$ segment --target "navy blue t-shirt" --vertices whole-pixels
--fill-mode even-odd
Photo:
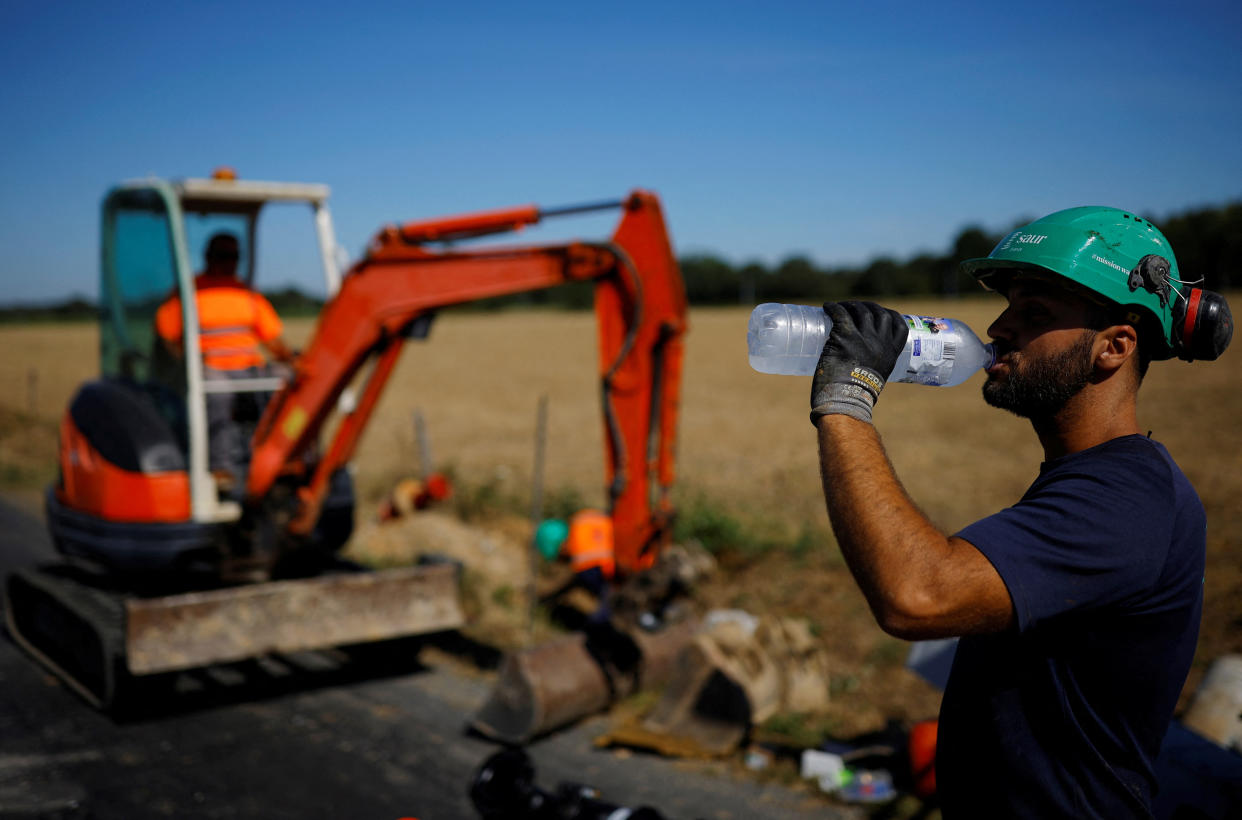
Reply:
[[[1017,504],[958,532],[990,560],[1008,587],[1016,612],[1016,628],[996,634],[961,639],[941,707],[936,779],[946,817],[1148,817],[1155,786],[1152,768],[1195,652],[1201,612],[1205,541],[1205,514],[1197,494],[1161,444],[1133,434],[1042,464],[1039,476]]]

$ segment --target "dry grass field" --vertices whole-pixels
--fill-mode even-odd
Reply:
[[[900,667],[906,647],[875,628],[830,539],[819,486],[813,434],[807,419],[807,380],[759,374],[748,368],[745,347],[746,308],[694,309],[686,342],[677,463],[679,501],[727,514],[747,527],[795,546],[725,563],[728,571],[704,593],[707,603],[807,616],[828,642],[840,667],[835,725],[843,729],[872,729],[886,717],[925,717],[934,712],[937,695]],[[358,451],[359,517],[373,517],[374,503],[395,480],[418,470],[413,413],[422,412],[436,467],[451,467],[461,484],[486,484],[519,499],[529,497],[537,407],[541,395],[548,399],[546,485],[550,491],[571,488],[590,504],[603,501],[603,444],[598,397],[594,318],[590,313],[546,312],[444,313],[427,341],[410,343]],[[1140,393],[1140,422],[1168,447],[1202,495],[1209,521],[1207,601],[1199,658],[1186,691],[1192,691],[1208,662],[1222,653],[1242,651],[1242,415],[1242,350],[1234,348],[1216,363],[1157,363]],[[956,389],[890,385],[877,407],[877,422],[894,465],[912,497],[942,527],[951,531],[1016,500],[1035,474],[1042,454],[1027,422],[985,406],[978,394],[982,375]],[[56,420],[76,386],[96,372],[96,331],[89,325],[0,326],[0,478],[11,492],[29,488],[53,474]],[[981,335],[1002,305],[998,296],[947,302],[915,299],[893,302],[899,310],[963,318]],[[304,343],[312,329],[308,321],[290,326],[292,341]]]

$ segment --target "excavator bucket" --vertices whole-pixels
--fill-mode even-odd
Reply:
[[[654,749],[664,754],[691,757],[714,757],[730,754],[745,739],[751,727],[780,711],[817,713],[826,708],[828,687],[827,658],[803,620],[767,617],[751,624],[732,616],[718,619],[707,618],[708,625],[680,652],[661,698],[646,716],[622,722],[599,742]]]
[[[746,736],[752,722],[745,693],[730,679],[715,669],[706,677],[693,679],[691,687],[678,688],[676,697],[662,699],[654,713],[640,721],[631,720],[614,727],[598,741],[599,745],[621,746],[653,750],[667,756],[695,758],[721,757],[733,753]]]
[[[603,710],[612,700],[608,676],[587,649],[585,635],[577,634],[509,654],[505,658],[493,693],[474,719],[472,727],[486,736],[509,743],[522,743],[581,717]]]
[[[667,625],[656,632],[633,631],[627,635],[637,653],[637,666],[621,670],[606,653],[590,645],[586,636],[578,633],[506,655],[491,696],[473,719],[472,727],[484,735],[508,743],[521,744],[574,721],[606,709],[614,700],[642,689],[654,688],[664,685],[676,668],[676,658],[691,639],[698,625],[694,620],[687,620]]]
[[[700,635],[685,648],[678,658],[676,673],[651,712],[639,720],[631,720],[613,729],[603,742],[658,750],[664,754],[689,757],[713,757],[731,753],[744,738],[755,720],[756,700],[761,710],[773,703],[776,694],[771,685],[774,675],[771,669],[756,669],[753,678],[739,680],[734,659],[723,653],[717,643]]]
[[[367,643],[458,628],[465,622],[459,601],[455,568],[448,564],[370,572],[348,573],[139,599],[91,583],[87,577],[59,568],[20,571],[10,576],[5,597],[7,627],[17,642],[97,708],[111,707],[125,678],[191,669],[263,656]]]

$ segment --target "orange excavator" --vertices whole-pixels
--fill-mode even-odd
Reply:
[[[607,455],[605,476],[619,571],[633,575],[650,566],[671,535],[673,458],[686,312],[684,288],[656,194],[640,190],[614,201],[562,208],[521,207],[387,226],[375,235],[362,258],[341,274],[325,186],[247,181],[223,172],[208,179],[146,179],[120,184],[104,198],[102,219],[101,378],[81,386],[64,415],[60,432],[60,478],[45,494],[48,526],[62,561],[16,572],[6,580],[6,625],[18,643],[100,709],[113,705],[125,680],[275,654],[356,644],[456,628],[463,624],[453,566],[433,565],[373,571],[351,565],[337,555],[352,533],[354,497],[348,465],[407,339],[427,340],[437,311],[478,300],[580,282],[593,282],[598,325],[600,390]],[[256,224],[268,205],[293,202],[311,205],[328,296],[311,340],[288,373],[222,381],[205,379],[190,253],[222,228],[245,240],[240,279],[254,283]],[[208,468],[206,393],[229,392],[268,398],[255,417],[244,493],[226,493]],[[609,209],[621,213],[610,239],[542,245],[464,246],[465,241],[511,232],[548,218]],[[181,296],[184,356],[170,357],[153,329],[155,312],[172,292]]]

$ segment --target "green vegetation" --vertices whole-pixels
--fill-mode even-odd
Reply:
[[[877,257],[861,268],[823,268],[802,256],[792,256],[771,267],[753,261],[736,265],[707,253],[678,259],[691,305],[752,304],[767,301],[818,301],[849,298],[880,298],[898,296],[955,296],[976,291],[978,286],[958,269],[961,260],[987,255],[1003,236],[973,224],[961,230],[942,254],[921,253],[903,261],[890,257]],[[1233,269],[1242,252],[1242,202],[1166,216],[1141,215],[1160,227],[1175,249],[1182,278],[1188,281],[1203,279],[1200,286],[1220,292],[1240,285]],[[530,307],[587,308],[593,303],[593,286],[587,281],[549,289],[479,301],[465,307],[476,311]],[[0,323],[43,321],[94,320],[95,304],[77,294],[62,303],[0,307]],[[316,316],[323,302],[290,286],[265,294],[281,316]],[[1030,220],[1022,219],[1011,228]]]
[[[57,450],[57,425],[55,421],[38,417],[30,413],[0,406],[0,490],[39,490],[55,479],[57,472],[56,456]]]
[[[587,504],[578,488],[570,486],[562,486],[546,492],[543,501],[543,514],[545,518],[551,518],[568,519],[575,513],[585,508]]]
[[[506,489],[502,480],[497,475],[477,482],[463,479],[454,465],[449,465],[444,471],[452,487],[452,494],[449,499],[455,515],[463,521],[469,523],[480,522],[497,515],[520,514],[529,514],[530,500],[521,498],[515,493]]]
[[[0,324],[22,324],[42,322],[96,322],[98,315],[96,303],[80,294],[76,294],[67,300],[56,302],[25,304],[12,304],[0,307]],[[323,305],[323,300],[306,294],[292,286],[264,294],[279,315],[285,318],[312,317],[317,316]]]
[[[759,551],[754,537],[735,517],[724,511],[722,506],[700,493],[683,500],[674,524],[674,539],[680,541],[698,540],[709,552],[717,554],[723,551]]]
[[[269,291],[264,294],[278,314],[283,318],[308,317],[314,317],[318,315],[323,305],[323,300],[317,297],[308,295],[294,287],[290,286],[277,291]]]
[[[708,254],[679,259],[691,304],[750,304],[768,301],[830,300],[848,298],[877,298],[897,296],[954,296],[979,290],[973,279],[958,269],[964,259],[986,256],[1007,232],[991,233],[979,226],[968,226],[955,237],[944,254],[920,254],[904,261],[879,256],[862,268],[818,268],[806,257],[792,256],[771,269],[755,262],[736,266]],[[1221,292],[1237,286],[1236,260],[1242,253],[1242,202],[1219,207],[1204,208],[1162,218],[1143,215],[1161,228],[1175,250],[1182,278]],[[1009,231],[1030,220],[1021,219]]]
[[[777,712],[756,728],[755,739],[761,743],[782,746],[795,749],[817,748],[826,736],[832,736],[836,728],[835,721],[830,717],[823,715],[812,715],[790,712]]]
[[[25,324],[41,322],[96,321],[97,313],[94,302],[80,295],[76,295],[62,302],[41,304],[14,304],[0,307],[0,324]]]
[[[498,515],[530,515],[532,501],[528,487],[518,490],[508,486],[498,474],[479,480],[470,480],[462,477],[456,465],[449,464],[442,470],[454,490],[449,500],[455,514],[462,520],[468,522],[479,522]],[[542,506],[542,517],[567,519],[587,505],[579,489],[571,486],[562,486],[545,490]],[[382,486],[392,486],[394,480]]]
[[[680,542],[696,541],[712,554],[744,563],[772,552],[785,552],[797,560],[804,560],[818,547],[831,541],[830,534],[804,523],[795,532],[778,522],[740,515],[725,504],[699,491],[682,495],[675,501],[677,513],[673,528],[673,540]],[[471,480],[463,478],[451,464],[445,471],[453,487],[453,494],[449,501],[456,516],[467,522],[480,522],[496,516],[511,515],[529,515],[531,500],[527,494],[509,488],[499,477]],[[545,490],[542,513],[544,518],[568,518],[587,505],[578,487],[564,486]]]
[[[785,553],[800,564],[819,554],[822,545],[833,543],[833,538],[826,530],[805,522],[797,523],[797,529],[791,528],[788,518],[766,515],[754,509],[739,510],[701,492],[679,492],[675,501],[677,512],[673,530],[673,540],[680,542],[698,541],[710,554],[744,563],[774,553]]]

